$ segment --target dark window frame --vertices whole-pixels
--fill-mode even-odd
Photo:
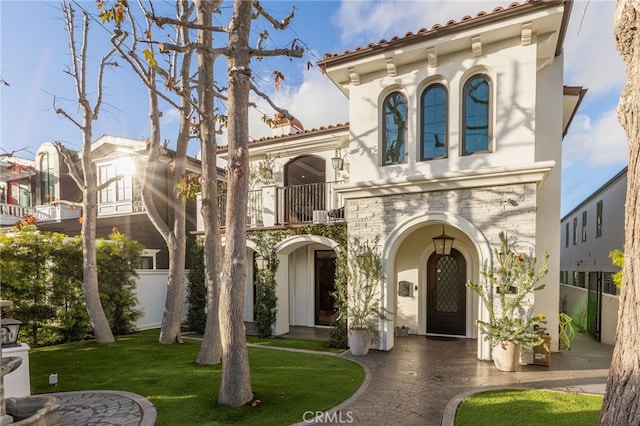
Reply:
[[[487,74],[481,73],[477,73],[470,76],[465,82],[462,88],[462,108],[461,117],[462,121],[461,126],[461,155],[465,156],[477,154],[489,153],[493,151],[492,143],[493,137],[493,84],[492,80]],[[477,79],[482,79],[486,82],[488,92],[486,120],[486,132],[487,144],[486,149],[480,149],[472,151],[468,149],[467,121],[469,121],[467,105],[467,89],[472,82]]]
[[[587,240],[587,212],[586,210],[582,212],[582,214],[581,241],[584,242]]]
[[[441,83],[434,83],[427,86],[422,93],[420,99],[420,115],[421,119],[420,132],[420,161],[426,161],[436,159],[448,158],[448,149],[449,116],[448,112],[449,106],[449,95],[447,87]],[[425,108],[432,107],[425,104],[427,96],[433,90],[442,90],[444,97],[444,105],[435,105],[434,108],[442,108],[444,113],[443,147],[443,151],[442,155],[425,156],[425,129],[427,122],[425,115]],[[436,147],[434,147],[434,154],[436,154],[437,146],[437,133],[433,133],[436,138]]]
[[[381,114],[382,127],[381,154],[380,162],[382,166],[401,164],[407,163],[407,152],[408,120],[408,100],[406,95],[401,92],[396,90],[388,94],[384,99],[382,103]],[[401,128],[399,125],[395,132],[399,135],[401,130],[403,133],[403,137],[402,146],[398,148],[397,161],[387,159],[389,152],[390,145],[388,141],[389,137],[388,133],[391,129],[387,126],[387,105],[393,97],[401,97],[404,101],[404,124]],[[397,142],[400,138],[399,136],[396,139]]]
[[[603,214],[603,202],[601,199],[596,205],[596,238],[600,237],[602,236]]]

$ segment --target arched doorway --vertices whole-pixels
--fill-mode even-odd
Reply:
[[[426,334],[455,335],[464,336],[466,331],[466,261],[463,255],[453,248],[450,255],[441,255],[434,253],[430,256],[427,262],[427,325]]]
[[[325,203],[326,161],[322,158],[314,156],[302,156],[294,159],[285,165],[284,172],[284,198],[285,204],[284,223],[308,223],[312,221],[314,210],[325,210]]]

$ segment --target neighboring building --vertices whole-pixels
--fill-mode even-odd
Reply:
[[[91,147],[99,185],[118,175],[124,176],[98,192],[98,210],[97,237],[106,237],[116,228],[120,232],[137,241],[145,247],[140,269],[168,269],[168,253],[165,241],[150,221],[141,201],[142,176],[140,172],[147,148],[145,141],[105,135],[93,142]],[[26,214],[36,217],[40,230],[60,232],[71,236],[80,235],[82,208],[69,206],[63,202],[82,202],[82,193],[69,174],[67,166],[53,144],[46,142],[40,146],[33,160],[7,158],[2,161],[2,177],[0,185],[3,197],[0,212],[3,227],[11,227]],[[154,200],[162,219],[170,224],[173,213],[167,202],[167,194],[174,190],[171,183],[173,151],[166,150],[157,165],[154,195]],[[189,235],[196,230],[196,200],[187,203],[187,219],[186,230]],[[188,172],[200,173],[200,161],[190,158],[187,163]],[[79,162],[79,153],[73,152],[72,157],[75,162]]]
[[[349,123],[305,131],[300,123],[281,120],[273,136],[249,143],[253,170],[271,169],[273,180],[251,191],[248,222],[258,228],[287,227],[318,223],[347,226],[349,236],[371,241],[379,236],[387,279],[380,291],[386,308],[392,313],[390,321],[381,321],[379,349],[388,350],[394,346],[394,326],[407,326],[413,334],[478,338],[476,320],[488,315],[475,294],[465,287],[466,280],[479,281],[482,265],[492,260],[491,251],[499,245],[499,233],[505,231],[521,250],[550,253],[550,267],[545,289],[535,294],[535,313],[546,313],[552,340],[557,341],[559,302],[560,194],[561,140],[585,92],[581,87],[563,87],[563,39],[571,10],[571,1],[533,1],[493,10],[389,39],[339,54],[325,55],[318,65],[349,99]],[[326,326],[333,309],[329,294],[334,285],[332,274],[337,243],[327,237],[300,235],[287,238],[276,247],[279,256],[276,334],[287,333],[290,325]],[[435,255],[432,239],[444,232],[455,239],[450,256]],[[253,320],[252,265],[247,265],[245,320]],[[488,343],[479,338],[478,357],[490,358]]]
[[[603,343],[614,344],[619,301],[617,288],[612,280],[612,275],[620,269],[612,264],[609,254],[614,250],[623,250],[625,237],[624,232],[624,209],[627,185],[627,166],[562,218],[561,224],[560,291],[563,310],[585,326],[588,332]]]

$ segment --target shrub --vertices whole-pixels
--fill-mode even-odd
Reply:
[[[38,346],[83,339],[91,334],[91,325],[88,318],[82,286],[82,256],[81,241],[79,237],[71,238],[58,233],[41,232],[33,225],[23,225],[6,234],[0,234],[0,263],[3,298],[13,301],[13,308],[3,310],[3,316],[10,316],[23,322],[20,340],[34,346]],[[115,334],[123,334],[133,331],[134,323],[141,313],[134,309],[137,303],[135,296],[135,268],[143,247],[121,234],[112,234],[109,240],[97,240],[98,276],[102,302],[109,322]]]
[[[258,337],[267,338],[272,336],[272,325],[276,320],[277,309],[276,282],[275,276],[278,268],[279,262],[277,255],[272,245],[265,244],[262,248],[263,252],[262,255],[266,261],[266,267],[257,271],[255,312],[255,322]]]
[[[109,240],[98,239],[96,247],[98,275],[100,296],[103,307],[113,333],[117,335],[127,334],[135,331],[135,321],[140,317],[141,312],[135,308],[138,302],[135,294],[136,276],[135,266],[139,263],[143,247],[135,241],[128,239],[125,235],[115,232],[109,236]]]
[[[206,307],[207,297],[206,278],[204,267],[204,248],[202,242],[200,240],[192,246],[189,258],[189,266],[187,290],[187,300],[188,306],[186,324],[189,330],[202,334],[204,333],[206,324]]]

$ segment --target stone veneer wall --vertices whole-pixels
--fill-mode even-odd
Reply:
[[[349,199],[346,205],[346,213],[349,237],[357,237],[363,240],[372,239],[379,234],[380,244],[384,246],[388,235],[400,224],[413,216],[431,211],[448,212],[458,215],[468,220],[478,227],[493,247],[499,247],[498,235],[502,231],[506,231],[508,236],[516,236],[519,240],[535,242],[536,218],[536,183],[506,185],[490,188],[475,188],[379,196],[369,198]]]

